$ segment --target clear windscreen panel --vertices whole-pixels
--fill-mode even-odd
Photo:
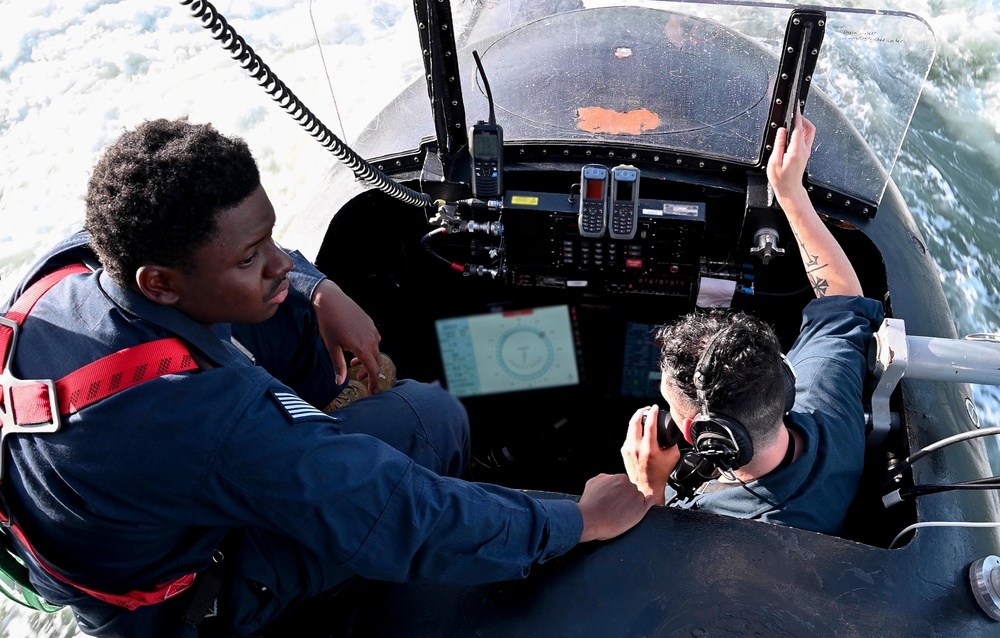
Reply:
[[[471,52],[480,53],[506,142],[547,141],[584,144],[605,142],[664,150],[742,164],[756,164],[762,155],[773,84],[792,5],[750,2],[722,4],[708,1],[520,0],[452,2],[462,72],[461,79],[468,126],[488,117],[489,105]],[[867,202],[879,203],[936,51],[934,36],[926,22],[911,13],[828,8],[824,36],[804,114],[818,126],[818,136],[808,170],[812,181]],[[421,79],[389,108],[394,118],[408,118],[406,126],[398,125],[397,148],[384,148],[385,139],[360,151],[370,158],[416,148],[422,138],[434,135],[433,119],[415,101],[427,101],[426,87]],[[844,157],[844,148],[868,148],[866,157]],[[847,144],[840,137],[862,138],[868,146]]]
[[[813,79],[813,88],[823,100],[810,99],[806,111],[820,129],[809,169],[811,179],[868,201],[879,202],[906,135],[919,98],[936,53],[935,37],[928,24],[913,14],[839,10],[827,10],[828,21],[822,50]],[[847,147],[834,137],[859,135],[867,144],[881,170],[869,169],[862,159],[839,157],[833,149]],[[830,108],[846,117],[855,130],[834,126],[836,119]],[[814,117],[810,110],[814,101],[820,107]],[[823,136],[834,143],[824,145]]]

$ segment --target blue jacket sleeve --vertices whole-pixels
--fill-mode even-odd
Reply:
[[[317,412],[313,418],[291,422],[268,390],[263,397],[251,393],[240,408],[228,405],[230,431],[211,465],[211,476],[199,485],[199,499],[226,508],[235,524],[252,521],[293,538],[317,559],[305,562],[312,582],[321,583],[332,578],[326,571],[346,569],[369,578],[396,581],[471,584],[523,577],[533,565],[566,553],[579,542],[584,522],[575,501],[564,499],[537,499],[517,490],[439,476],[373,436],[341,433],[336,421]]]
[[[874,331],[878,328],[884,316],[881,304],[874,300],[861,297],[834,296],[813,300],[803,311],[803,321],[799,336],[788,354],[788,359],[796,373],[796,401],[793,410],[835,416],[834,421],[864,424],[862,391],[868,365],[868,351]]]
[[[311,301],[316,288],[322,280],[326,279],[326,276],[320,271],[297,250],[282,249],[293,258],[294,264],[294,269],[288,276],[292,292],[303,297],[306,301]]]

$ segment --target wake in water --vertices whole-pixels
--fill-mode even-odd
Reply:
[[[937,36],[938,54],[914,117],[911,130],[893,175],[921,228],[930,251],[940,267],[945,292],[954,315],[959,335],[1000,332],[1000,178],[1000,19],[997,2],[960,2],[956,1],[913,7],[908,2],[906,9],[928,19]],[[1000,425],[1000,390],[992,385],[973,387],[982,427]]]

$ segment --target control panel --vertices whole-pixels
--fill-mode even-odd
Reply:
[[[581,233],[579,211],[572,209],[565,197],[541,193],[510,192],[505,199],[503,221],[506,250],[505,259],[507,283],[515,287],[555,288],[582,292],[682,297],[691,299],[696,293],[705,229],[705,203],[646,199],[635,199],[635,222],[627,233],[594,237]]]

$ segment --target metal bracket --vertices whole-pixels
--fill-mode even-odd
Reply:
[[[764,138],[764,144],[758,167],[765,167],[771,153],[778,128],[784,126],[791,133],[796,123],[796,107],[804,107],[822,43],[825,34],[826,10],[815,8],[796,8],[791,13],[786,28],[778,70],[772,95],[767,128]]]
[[[890,396],[902,377],[959,383],[1000,385],[1000,340],[973,334],[964,339],[906,336],[904,320],[886,318],[876,333],[869,354],[869,366],[878,382],[871,398],[871,431],[867,440],[874,445],[879,444],[892,429],[892,419],[889,409]]]
[[[869,365],[877,381],[871,400],[871,431],[867,437],[870,445],[879,445],[890,432],[892,422],[889,404],[890,397],[906,370],[908,363],[908,347],[905,331],[905,325],[902,320],[886,318],[874,336],[869,353]]]

